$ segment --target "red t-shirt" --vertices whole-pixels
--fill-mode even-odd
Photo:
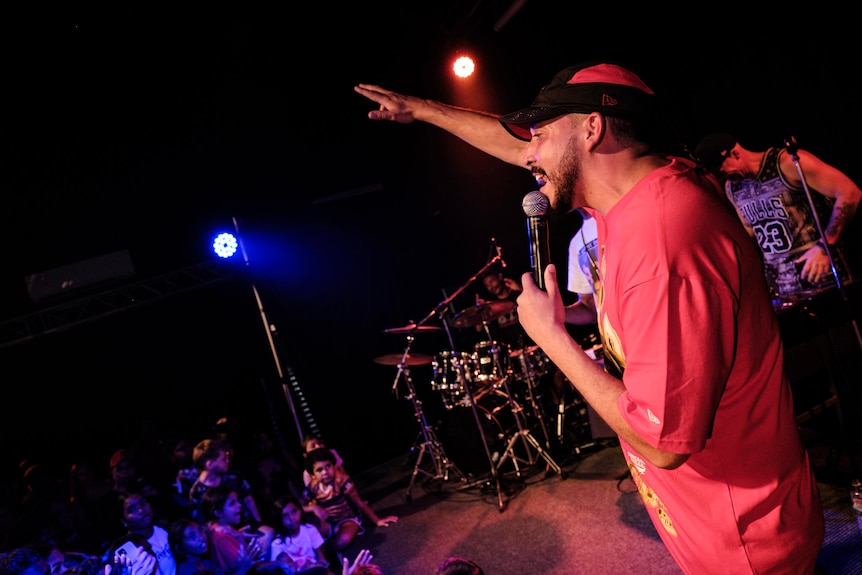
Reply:
[[[621,442],[623,454],[658,532],[680,567],[689,574],[802,573],[807,564],[812,570],[824,536],[824,523],[815,479],[796,427],[790,388],[783,371],[783,351],[757,248],[720,192],[686,160],[678,160],[647,175],[603,217],[597,213],[602,283],[595,288],[606,362],[615,360],[622,369],[626,390],[617,404],[627,422],[653,447],[691,456],[678,469],[666,470],[649,465],[628,443]]]
[[[214,566],[221,572],[228,574],[234,573],[238,569],[240,549],[245,546],[245,539],[241,532],[230,526],[209,522],[207,528],[210,558]]]

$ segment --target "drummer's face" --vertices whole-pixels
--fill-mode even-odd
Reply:
[[[504,293],[506,288],[505,283],[500,275],[491,275],[483,278],[483,282],[487,290],[494,295],[499,296]]]

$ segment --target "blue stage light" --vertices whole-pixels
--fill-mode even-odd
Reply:
[[[232,257],[237,252],[238,246],[237,238],[232,233],[224,232],[215,237],[213,244],[213,250],[218,256],[226,259]]]

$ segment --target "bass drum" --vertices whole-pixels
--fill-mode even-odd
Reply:
[[[508,399],[505,393],[492,389],[476,399],[476,407],[481,425],[481,434],[471,405],[458,406],[445,414],[440,426],[439,438],[448,457],[462,473],[472,475],[490,473],[491,463],[488,458],[488,452],[495,463],[503,455],[509,437],[516,425],[508,403]],[[487,454],[482,441],[482,433],[488,447]]]

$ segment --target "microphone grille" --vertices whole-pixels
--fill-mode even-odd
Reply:
[[[522,208],[526,216],[535,216],[546,215],[547,212],[550,206],[549,198],[539,190],[526,194],[522,201]]]

